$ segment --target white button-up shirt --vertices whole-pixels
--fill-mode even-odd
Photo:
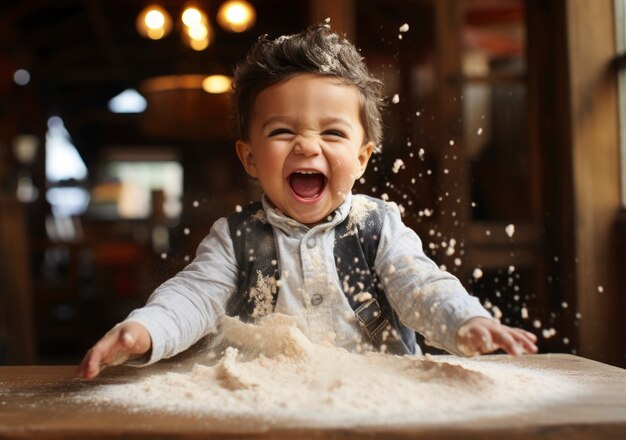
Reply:
[[[263,207],[274,232],[280,278],[275,312],[292,316],[301,331],[314,342],[329,341],[350,350],[357,349],[367,338],[358,323],[339,279],[334,259],[335,227],[346,218],[351,209],[368,209],[366,199],[358,195],[349,195],[326,222],[310,227],[291,219],[275,208],[263,196]],[[388,300],[403,324],[423,334],[431,344],[453,353],[457,352],[456,335],[461,325],[469,319],[478,316],[491,317],[475,297],[469,295],[456,277],[440,269],[423,251],[421,240],[414,231],[403,224],[397,204],[387,202],[374,268],[379,277]],[[194,260],[183,270],[156,289],[145,306],[132,312],[126,320],[141,323],[152,337],[152,352],[147,364],[172,356],[186,349],[205,335],[218,331],[219,322],[229,298],[237,290],[238,268],[227,219],[221,218],[214,223],[208,236],[200,243]]]

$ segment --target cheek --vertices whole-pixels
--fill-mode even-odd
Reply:
[[[335,185],[341,188],[348,189],[352,187],[359,173],[359,160],[352,155],[346,155],[342,157],[335,157],[332,162],[333,176],[333,180],[335,180]]]
[[[354,153],[350,149],[350,147],[342,146],[331,152],[327,157],[327,158],[333,169],[346,169],[353,168],[358,161]]]
[[[274,172],[277,170],[281,169],[284,162],[284,156],[278,151],[273,150],[268,148],[269,149],[264,150],[262,154],[257,154],[255,157],[257,166],[261,172],[266,171],[270,171]]]

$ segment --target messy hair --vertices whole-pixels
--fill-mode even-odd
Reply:
[[[316,25],[296,34],[282,36],[272,39],[266,35],[261,36],[252,47],[243,61],[236,66],[234,75],[233,90],[234,130],[238,139],[249,140],[249,131],[255,99],[261,91],[272,85],[301,73],[310,73],[337,78],[341,83],[355,87],[361,92],[360,115],[365,134],[364,143],[371,142],[377,147],[382,139],[382,127],[381,116],[383,83],[370,74],[359,51],[348,41],[330,30],[327,25]]]

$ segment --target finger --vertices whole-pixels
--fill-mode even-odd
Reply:
[[[132,348],[135,343],[135,338],[128,332],[121,330],[116,336],[114,342],[104,353],[100,362],[101,369],[105,368],[109,366],[114,366],[122,364],[130,357]]]
[[[93,348],[85,355],[80,365],[77,373],[78,377],[87,379],[91,379],[95,377],[99,374],[100,370],[101,353]]]
[[[503,349],[507,353],[516,356],[522,355],[524,351],[522,347],[509,332],[505,327],[501,327],[503,328],[494,329],[494,335],[493,333],[494,340],[499,347]]]
[[[468,326],[459,331],[459,335],[458,348],[462,354],[469,356],[473,356],[490,351],[492,349],[493,343],[490,332],[486,330],[484,326]]]
[[[509,330],[517,337],[518,336],[522,336],[531,341],[536,342],[538,338],[535,334],[531,332],[521,328],[513,327],[505,327]]]
[[[536,343],[538,339],[537,337],[534,333],[521,329],[519,330],[534,343],[535,341]]]
[[[497,348],[494,344],[494,341],[491,332],[487,328],[483,326],[473,328],[472,335],[474,339],[474,346],[479,353],[488,353],[493,351]]]
[[[111,348],[106,356],[104,356],[100,363],[102,368],[109,366],[114,366],[122,364],[128,360],[135,344],[136,339],[132,333],[132,332],[126,329],[121,328],[116,338],[115,343]]]
[[[512,334],[513,338],[523,347],[526,353],[537,353],[538,349],[535,343],[537,339],[535,335],[531,333],[521,329],[513,329]]]
[[[117,342],[119,331],[118,329],[113,329],[98,341],[88,352],[81,363],[78,372],[79,377],[90,379],[96,377],[107,364],[106,359],[110,355],[112,351],[115,351],[115,346]]]
[[[76,376],[80,378],[87,378],[88,366],[88,362],[90,354],[88,351],[87,353],[83,358],[80,364],[77,369]]]

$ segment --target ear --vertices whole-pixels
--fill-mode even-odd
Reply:
[[[357,158],[359,165],[359,178],[363,175],[367,167],[370,158],[375,148],[374,142],[368,142],[361,147],[359,154]]]
[[[256,165],[254,160],[254,156],[249,143],[241,140],[236,141],[236,148],[237,154],[244,168],[248,175],[254,178],[258,177]]]

